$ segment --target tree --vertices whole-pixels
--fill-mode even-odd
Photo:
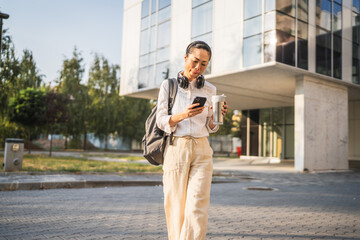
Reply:
[[[81,134],[84,134],[84,145],[86,142],[86,134],[88,125],[87,120],[88,109],[89,103],[89,99],[87,87],[81,84],[82,77],[84,72],[84,67],[82,64],[83,60],[80,54],[75,47],[72,58],[68,59],[64,59],[58,83],[58,88],[60,93],[64,94],[69,100],[67,111],[68,111],[69,118],[66,122],[63,131],[64,136],[66,137],[65,148],[67,148],[67,137],[72,136],[74,141],[80,142],[80,138]]]
[[[92,65],[90,69],[88,84],[89,94],[91,98],[91,121],[90,125],[94,135],[105,142],[105,149],[108,149],[108,137],[111,133],[115,133],[118,119],[118,114],[117,110],[121,104],[119,94],[119,79],[117,78],[117,74],[119,67],[115,65],[110,65],[106,59],[96,54]]]
[[[42,81],[42,79],[44,75],[40,74],[40,72],[36,65],[36,63],[33,57],[32,51],[24,49],[23,54],[20,64],[21,70],[19,76],[17,77],[15,85],[17,89],[25,89],[29,87],[34,88],[40,88]]]
[[[59,124],[66,122],[68,119],[67,109],[67,105],[69,100],[63,95],[59,93],[53,92],[55,91],[51,91],[46,93],[46,125],[50,134],[50,145],[49,156],[53,155],[52,154],[52,136],[56,127],[59,127]]]
[[[1,57],[0,68],[0,115],[3,117],[6,113],[9,102],[10,97],[12,97],[13,87],[15,83],[17,78],[21,71],[21,69],[19,61],[15,55],[15,48],[11,36],[7,35],[7,30],[4,30],[3,40],[1,38],[2,44],[2,49],[0,59]]]
[[[45,121],[45,95],[44,91],[36,89],[30,88],[24,89],[26,90],[21,90],[19,95],[10,99],[9,108],[9,117],[10,121],[20,124],[28,129],[28,148],[30,154],[30,141],[31,131],[34,127],[42,125]]]

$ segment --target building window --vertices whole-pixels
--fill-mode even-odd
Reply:
[[[275,61],[305,69],[308,69],[308,0],[244,0],[244,31],[243,66],[245,67],[261,63],[263,53],[263,63]],[[259,38],[263,45],[258,46]],[[264,6],[264,10],[262,13],[262,6]],[[251,40],[257,40],[252,43]]]
[[[316,34],[317,32],[316,41],[316,72],[337,78],[341,79],[342,71],[342,58],[341,54],[342,36],[342,0],[316,0]]]
[[[206,42],[210,47],[212,44],[212,23],[213,15],[212,17],[213,11],[213,0],[192,0],[192,17],[191,36],[191,40],[194,41],[200,40]],[[211,61],[210,61],[204,74],[211,74]]]
[[[163,80],[168,78],[169,69],[170,47],[170,34],[171,0],[146,0],[142,1],[140,44],[139,68],[138,81],[138,89],[159,86]]]
[[[244,29],[243,52],[243,66],[246,67],[254,65],[261,64],[262,54],[262,0],[244,0]]]
[[[360,84],[360,0],[353,0],[352,15],[352,32],[353,30],[352,39],[352,82],[356,84]]]

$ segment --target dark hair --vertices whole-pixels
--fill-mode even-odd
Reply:
[[[191,52],[193,48],[203,49],[207,51],[209,55],[209,62],[211,58],[212,53],[211,50],[211,49],[209,45],[203,41],[195,41],[191,43],[187,46],[186,51],[186,56],[188,56]]]

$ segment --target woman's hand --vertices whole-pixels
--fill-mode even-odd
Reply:
[[[204,106],[195,108],[197,106],[201,104],[199,103],[194,103],[196,104],[192,104],[188,105],[188,106],[185,111],[185,115],[186,117],[184,118],[189,118],[195,116],[199,114],[204,110]]]
[[[222,109],[222,115],[225,116],[227,112],[228,107],[226,101],[225,101],[223,106]]]
[[[169,123],[171,127],[175,126],[176,124],[188,118],[193,117],[199,114],[204,110],[204,105],[203,107],[193,108],[199,105],[201,104],[199,103],[194,103],[196,104],[192,104],[188,105],[188,106],[184,112],[176,114],[171,116],[169,120]]]

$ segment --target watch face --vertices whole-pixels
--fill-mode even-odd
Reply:
[[[19,151],[20,148],[19,144],[13,144],[12,147],[12,151],[15,152]]]

